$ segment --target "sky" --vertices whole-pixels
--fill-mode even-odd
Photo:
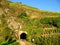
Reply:
[[[16,2],[22,2],[22,3],[27,5],[30,6],[35,7],[41,10],[43,10],[55,12],[60,12],[60,0],[11,0],[9,1]]]

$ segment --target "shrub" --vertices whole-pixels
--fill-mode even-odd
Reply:
[[[29,19],[26,13],[24,12],[23,12],[16,17],[20,18],[24,21],[28,21]]]
[[[60,18],[59,17],[57,18],[44,18],[39,21],[43,24],[47,24],[46,25],[48,24],[58,28],[60,28]]]

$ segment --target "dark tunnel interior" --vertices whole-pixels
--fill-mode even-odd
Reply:
[[[20,36],[20,39],[26,39],[27,38],[27,34],[26,33],[22,33]]]

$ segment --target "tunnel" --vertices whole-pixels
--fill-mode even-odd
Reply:
[[[27,38],[27,34],[25,33],[21,33],[20,35],[20,39],[26,39]]]

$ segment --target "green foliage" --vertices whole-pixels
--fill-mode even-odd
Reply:
[[[21,14],[16,17],[23,19],[21,20],[25,21],[28,21],[29,19],[26,13],[24,12],[21,13]]]
[[[60,17],[58,18],[53,19],[55,26],[56,24],[58,28],[60,28]]]
[[[58,28],[60,28],[60,17],[56,18],[44,18],[39,21],[43,24],[48,24],[54,26]]]
[[[19,16],[18,14],[18,18],[22,18],[27,17],[27,16],[25,12],[22,12]]]
[[[5,28],[5,29],[7,33],[7,35],[13,35],[13,31],[8,27]]]
[[[50,21],[52,24],[52,18],[44,18],[39,21],[44,24],[48,24]]]
[[[5,39],[5,41],[1,42],[0,45],[19,45],[18,41],[17,43],[16,40],[9,36],[6,36]]]

